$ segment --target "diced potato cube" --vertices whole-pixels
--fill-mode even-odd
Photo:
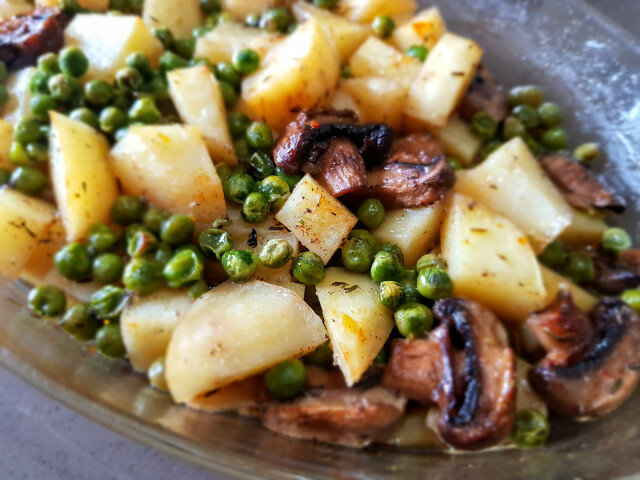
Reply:
[[[228,126],[226,109],[218,81],[206,66],[201,65],[189,68],[173,70],[167,74],[170,95],[183,121],[188,124],[197,126],[201,131],[210,154],[215,163],[222,162],[234,167],[238,162],[235,154]]]
[[[592,214],[572,208],[571,222],[561,234],[560,239],[567,244],[579,246],[587,244],[600,243],[603,234],[609,227],[601,216],[596,213]]]
[[[437,128],[444,127],[459,101],[467,90],[482,56],[482,50],[474,41],[446,32],[441,38],[428,56],[420,72],[410,88],[405,110],[406,114],[424,121]]]
[[[362,116],[362,112],[359,106],[353,96],[345,90],[342,84],[342,80],[338,87],[335,91],[331,100],[330,104],[330,108],[336,110],[352,110],[360,119]]]
[[[544,308],[547,296],[537,259],[525,235],[507,219],[461,194],[455,194],[447,209],[441,233],[441,248],[443,257],[448,261],[449,273],[454,285],[454,294],[484,303],[503,319],[512,322],[523,322],[531,312]]]
[[[16,280],[31,255],[38,249],[39,241],[46,237],[46,232],[56,220],[56,211],[54,206],[42,200],[30,197],[5,186],[0,189],[0,242],[3,246],[0,255],[0,275]]]
[[[191,306],[192,301],[187,292],[183,290],[162,289],[142,297],[133,297],[126,306],[121,316],[120,322],[123,340],[126,348],[128,357],[135,370],[145,373],[154,361],[165,354],[173,331],[178,324],[182,316]]]
[[[542,274],[542,278],[547,292],[547,298],[544,305],[547,305],[557,298],[558,294],[561,290],[571,293],[573,300],[578,307],[584,311],[587,311],[597,304],[598,298],[588,292],[561,275],[542,265],[539,266]]]
[[[420,12],[407,23],[398,27],[394,30],[390,41],[403,52],[412,46],[417,45],[421,45],[430,50],[434,47],[446,30],[446,25],[437,7],[433,7]]]
[[[477,136],[473,134],[468,124],[463,121],[457,116],[451,116],[446,125],[441,129],[434,131],[434,135],[442,142],[444,149],[447,154],[459,159],[464,166],[470,166],[473,162],[482,143],[482,142]]]
[[[166,356],[166,376],[172,396],[176,402],[188,402],[200,395],[259,373],[286,359],[303,355],[326,341],[326,332],[322,321],[300,297],[287,289],[258,281],[243,283],[226,282],[198,298],[183,316],[173,333]]]
[[[367,77],[369,78],[353,78],[345,79],[340,83],[344,91],[351,95],[360,110],[360,120],[364,122],[385,122],[394,129],[400,129],[403,124],[403,109],[406,99],[406,86],[393,80],[382,78]]]
[[[14,168],[14,164],[11,161],[9,156],[13,139],[13,125],[5,120],[0,119],[0,167],[10,169]]]
[[[153,204],[174,213],[192,214],[198,222],[209,223],[224,215],[226,209],[222,184],[208,153],[200,131],[197,127],[185,125],[167,125],[165,126],[132,126],[124,137],[113,148],[111,154],[111,165],[125,192],[145,197]]]
[[[334,361],[343,372],[346,382],[350,386],[359,381],[385,343],[394,326],[393,313],[381,304],[378,297],[378,286],[368,275],[352,273],[342,268],[334,268],[327,269],[326,278],[318,285],[316,290],[334,354]]]
[[[325,265],[346,239],[357,222],[357,217],[340,202],[315,181],[308,173],[296,186],[280,211],[276,214],[276,218],[290,230],[306,248],[320,256]]]
[[[257,406],[262,401],[268,398],[268,393],[262,376],[253,376],[237,382],[232,383],[214,391],[204,393],[195,397],[186,403],[188,407],[208,412],[236,411]]]
[[[2,109],[2,116],[5,121],[14,124],[23,117],[27,117],[31,115],[30,107],[30,103],[33,96],[30,91],[29,85],[32,75],[38,70],[33,67],[27,67],[16,72],[10,75],[6,83],[7,90],[9,95],[9,99]]]
[[[77,14],[65,30],[65,45],[78,46],[88,58],[90,65],[86,78],[97,78],[112,81],[117,70],[125,66],[125,59],[130,53],[140,52],[146,55],[154,66],[163,52],[163,47],[159,40],[154,37],[151,31],[139,16],[129,15]]]
[[[365,26],[348,20],[325,9],[316,7],[305,1],[297,1],[292,7],[293,14],[297,22],[301,23],[310,19],[315,18],[327,25],[330,29],[337,48],[340,55],[341,62],[346,62],[356,50],[366,39],[370,34],[370,30]]]
[[[50,112],[51,130],[49,143],[50,157],[50,170],[54,193],[67,234],[67,240],[72,241],[82,239],[93,224],[108,222],[110,218],[110,207],[118,195],[117,181],[108,164],[109,144],[103,135],[84,123],[55,112]]]
[[[230,62],[235,51],[253,47],[254,42],[268,38],[278,38],[278,36],[273,35],[258,29],[248,27],[235,23],[222,23],[205,35],[198,38],[196,44],[194,58],[206,58],[213,63]]]
[[[336,11],[350,20],[362,23],[369,24],[378,16],[383,15],[397,17],[395,16],[413,15],[417,8],[417,4],[416,0],[340,0]]]
[[[403,253],[406,266],[415,265],[417,260],[437,243],[439,239],[440,229],[444,208],[441,201],[430,206],[408,209],[387,210],[384,222],[371,233],[382,242],[394,242],[399,246]]]
[[[151,28],[168,28],[177,38],[187,37],[191,37],[193,30],[202,24],[204,19],[199,0],[145,0],[143,6],[142,17],[144,22]]]
[[[521,138],[515,137],[495,151],[483,162],[478,166],[469,170],[459,172],[455,190],[468,196],[506,217],[518,227],[529,239],[535,251],[540,252],[564,230],[571,221],[571,209],[546,174]]]
[[[37,245],[20,273],[20,277],[26,281],[34,285],[39,285],[44,283],[44,279],[54,268],[53,258],[56,252],[66,244],[66,232],[61,219],[57,216],[55,221],[49,225],[38,240]]]
[[[263,11],[269,8],[286,5],[291,2],[288,0],[221,0],[222,10],[238,20],[244,20],[247,15],[259,15],[263,13]]]
[[[105,11],[109,10],[109,0],[78,0],[78,4],[85,9],[97,11]],[[61,0],[35,0],[36,6],[50,7],[54,7],[59,6]]]
[[[337,85],[340,74],[340,60],[336,46],[328,30],[317,19],[312,19],[300,26],[290,35],[267,54],[259,70],[245,78],[242,85],[242,97],[254,112],[265,119],[275,130],[281,130],[293,119],[299,110],[312,108],[330,97]]]
[[[30,12],[33,8],[33,4],[28,1],[24,0],[0,0],[0,21],[8,20],[14,16]]]

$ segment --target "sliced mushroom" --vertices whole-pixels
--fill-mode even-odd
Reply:
[[[436,158],[444,155],[444,148],[442,144],[438,139],[427,133],[414,133],[399,140],[393,145],[389,153],[387,163],[392,163],[397,162],[409,164],[426,165],[433,163]]]
[[[63,45],[63,31],[69,19],[63,14],[59,8],[42,8],[34,9],[31,13],[16,16],[0,23],[0,58],[10,70],[17,70],[23,67],[35,64],[37,59],[41,54],[49,52],[57,52]]]
[[[619,253],[617,259],[620,264],[627,267],[632,269],[636,272],[640,272],[640,249],[629,249],[623,251]]]
[[[354,447],[363,447],[375,441],[384,441],[392,432],[402,417],[406,404],[405,399],[379,386],[365,391],[354,389],[313,390],[305,396],[289,404],[277,403],[268,404],[264,407],[262,418],[264,425],[271,430],[293,437]]]
[[[347,139],[339,138],[330,141],[328,149],[322,155],[317,163],[303,167],[303,171],[311,173],[314,178],[334,196],[339,197],[349,193],[363,192],[367,190],[367,180],[364,162],[355,145]]]
[[[615,212],[620,213],[624,211],[625,205],[623,201],[605,188],[598,180],[592,172],[578,163],[563,155],[550,155],[541,159],[541,163],[548,176],[559,189],[567,202],[576,208],[586,210],[594,208],[603,209],[609,209]]]
[[[617,298],[604,298],[587,314],[578,311],[569,295],[564,293],[545,311],[531,317],[528,322],[547,351],[547,356],[529,370],[529,379],[533,387],[557,414],[574,417],[591,417],[605,414],[617,408],[629,397],[637,385],[640,372],[640,317],[633,309]],[[557,332],[567,332],[563,337],[557,337]]]
[[[590,283],[592,288],[601,293],[608,294],[617,294],[627,289],[634,288],[640,285],[640,271],[620,263],[614,262],[596,255],[593,258],[595,273],[594,279]]]
[[[506,96],[502,87],[488,70],[481,66],[476,72],[467,92],[460,105],[459,110],[460,115],[467,120],[471,120],[475,114],[481,111],[485,111],[499,122],[505,119],[508,113],[506,100]]]

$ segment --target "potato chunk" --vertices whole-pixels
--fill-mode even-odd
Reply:
[[[547,298],[544,305],[547,305],[557,298],[558,294],[561,290],[570,292],[574,302],[579,308],[586,312],[596,305],[599,299],[561,275],[542,265],[539,266],[542,274],[542,278],[547,292]]]
[[[268,8],[286,5],[289,0],[221,0],[221,4],[222,10],[230,15],[234,18],[240,20],[244,20],[246,16],[252,14],[259,15]]]
[[[337,89],[335,90],[330,103],[330,108],[336,110],[346,110],[344,109],[352,110],[356,114],[358,118],[362,118],[362,112],[359,105],[356,101],[353,96],[344,89],[343,84],[344,80],[341,80]]]
[[[75,16],[65,30],[65,45],[72,46],[78,46],[88,58],[90,65],[86,78],[97,78],[111,81],[118,69],[125,66],[125,59],[130,53],[140,52],[146,55],[155,66],[163,50],[162,44],[155,37],[139,16],[129,15],[80,14]]]
[[[122,314],[120,322],[123,340],[127,351],[128,357],[134,369],[145,373],[151,364],[158,358],[165,354],[173,331],[178,324],[182,316],[191,306],[192,301],[187,292],[183,290],[162,289],[142,297],[133,297],[128,304]]]
[[[412,15],[417,9],[417,4],[416,0],[340,0],[336,11],[350,20],[362,23],[369,24],[378,16],[382,15],[395,16],[399,16]]]
[[[202,394],[257,374],[288,358],[304,355],[325,341],[326,333],[322,321],[300,297],[286,289],[259,281],[245,283],[227,282],[215,288],[196,300],[184,315],[173,333],[166,356],[166,376],[172,396],[176,402],[187,402]]]
[[[199,0],[144,0],[142,15],[143,21],[151,28],[169,28],[175,36],[179,38],[184,37],[191,37],[193,30],[203,23],[204,16],[201,10]]]
[[[444,149],[447,154],[459,159],[464,166],[470,166],[473,162],[479,149],[483,142],[476,136],[472,132],[469,125],[456,116],[452,116],[443,128],[433,132],[436,137],[442,142]]]
[[[349,386],[359,381],[385,343],[394,325],[392,312],[380,303],[378,297],[378,286],[368,275],[352,273],[342,268],[333,268],[327,270],[326,278],[317,286],[317,293],[334,354],[334,362],[340,367]]]
[[[395,129],[400,129],[403,124],[403,111],[407,88],[401,83],[389,79],[368,77],[370,78],[354,78],[344,79],[341,83],[341,88],[353,98],[360,112],[360,120],[364,122],[383,122]]]
[[[30,12],[33,8],[33,4],[26,0],[2,0],[0,3],[0,21],[8,20],[14,16]]]
[[[383,242],[394,242],[399,246],[404,255],[405,265],[415,265],[416,261],[431,248],[432,248],[439,238],[440,230],[444,208],[441,201],[430,206],[408,209],[387,210],[384,222],[376,229],[372,231],[373,235]]]
[[[13,140],[13,125],[5,120],[0,119],[0,167],[9,169],[13,168],[15,164],[11,161],[9,156],[11,147]]]
[[[596,213],[593,214],[572,208],[571,218],[571,222],[561,234],[560,239],[564,242],[569,244],[578,246],[593,243],[600,243],[603,234],[609,227],[603,219]]]
[[[504,320],[515,322],[524,321],[530,313],[544,307],[547,296],[537,259],[525,235],[503,216],[494,212],[463,195],[455,194],[447,210],[441,234],[441,243],[442,255],[448,261],[450,275],[454,285],[454,294],[476,300],[485,304]]]
[[[69,241],[78,240],[84,237],[93,223],[103,223],[110,221],[110,207],[119,194],[116,179],[110,169],[108,161],[109,145],[104,136],[84,123],[51,111],[51,128],[49,144],[50,154],[50,169],[54,193],[62,218]]]
[[[434,7],[421,11],[408,22],[395,29],[391,38],[391,42],[403,52],[412,46],[416,45],[420,45],[424,46],[430,50],[434,47],[446,30],[446,25],[437,7]]]
[[[109,8],[109,0],[78,0],[78,4],[83,8],[90,10],[101,11],[107,11]],[[60,5],[60,0],[35,0],[35,5],[38,6],[51,7],[55,7]]]
[[[341,202],[331,195],[311,177],[308,173],[296,186],[281,210],[276,214],[276,218],[291,231],[306,248],[319,255],[326,264],[348,236],[351,230],[357,222],[357,217],[346,208]]]
[[[317,19],[312,19],[300,26],[290,35],[267,54],[259,70],[245,78],[242,85],[242,97],[250,108],[258,115],[262,117],[275,129],[283,129],[294,117],[299,110],[316,107],[322,100],[329,99],[337,84],[340,73],[340,59],[337,49],[329,31]]]
[[[459,101],[465,93],[473,77],[482,56],[482,49],[473,41],[447,32],[441,38],[428,56],[420,72],[410,88],[405,109],[406,114],[426,122],[432,126],[438,128],[444,127]]]
[[[210,154],[215,163],[223,162],[231,166],[237,165],[237,161],[228,127],[226,109],[218,81],[206,66],[202,65],[189,68],[173,70],[167,74],[170,95],[183,121],[188,124],[197,126],[201,131]]]
[[[33,67],[26,67],[10,75],[7,81],[6,85],[9,96],[9,98],[2,110],[2,116],[5,121],[13,124],[22,118],[27,117],[31,115],[30,104],[33,94],[30,92],[29,85],[32,75],[38,70]]]
[[[45,238],[48,230],[56,220],[56,211],[54,206],[42,200],[27,196],[6,186],[0,189],[0,241],[3,247],[0,253],[0,275],[12,279],[16,279],[32,254],[38,249],[39,242]]]
[[[226,210],[221,181],[210,158],[199,129],[193,126],[179,125],[165,126],[137,126],[131,127],[125,137],[114,146],[111,153],[111,165],[126,192],[145,197],[153,204],[174,213],[192,214],[198,222],[206,223],[211,222],[223,215]]]
[[[277,38],[277,36],[258,29],[248,27],[234,23],[222,23],[202,37],[199,37],[196,42],[194,58],[206,58],[215,64],[218,63],[231,61],[234,52],[240,50],[254,47],[255,44],[260,42],[267,38]]]
[[[529,239],[535,251],[540,252],[570,224],[572,215],[570,208],[520,137],[515,137],[492,153],[484,162],[472,169],[459,172],[455,190],[468,196],[506,217],[518,227]]]

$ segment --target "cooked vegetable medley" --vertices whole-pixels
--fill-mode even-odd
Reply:
[[[495,446],[540,447],[554,434],[552,415],[591,419],[613,411],[634,392],[640,373],[640,254],[626,230],[608,225],[609,213],[623,213],[625,205],[590,169],[606,154],[595,142],[575,142],[563,128],[563,109],[537,85],[504,86],[482,64],[483,49],[472,40],[449,31],[436,7],[417,12],[416,0],[38,0],[7,3],[0,29],[0,184],[0,275],[32,284],[27,303],[31,311],[106,356],[125,359],[179,403],[209,411],[235,410],[257,416],[267,428],[287,435],[355,447],[381,442],[472,451]]]

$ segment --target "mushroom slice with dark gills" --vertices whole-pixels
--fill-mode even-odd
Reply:
[[[459,108],[460,115],[467,120],[471,120],[476,113],[483,111],[487,112],[495,120],[499,122],[505,119],[508,113],[507,102],[505,93],[501,85],[499,85],[494,76],[487,70],[480,65],[470,85],[466,95],[464,96]]]
[[[510,433],[514,418],[516,395],[515,358],[513,351],[509,348],[505,330],[498,320],[488,309],[473,301],[456,298],[449,298],[435,302],[434,313],[440,324],[425,340],[394,342],[391,357],[383,378],[383,385],[396,389],[411,399],[439,407],[437,430],[443,441],[455,448],[470,450],[485,448],[498,443]]]
[[[439,140],[428,133],[414,133],[403,138],[394,143],[389,152],[387,163],[391,163],[398,162],[408,164],[429,165],[438,157],[444,156],[444,148],[442,144]]]
[[[544,311],[534,315],[527,322],[547,352],[547,356],[530,369],[528,374],[531,385],[555,412],[561,415],[575,417],[591,417],[605,414],[617,408],[630,396],[637,384],[640,373],[640,317],[632,308],[617,298],[604,298],[586,314],[578,310],[568,293],[561,293],[558,298]]]
[[[595,271],[595,275],[593,280],[589,284],[593,289],[600,293],[609,294],[617,294],[625,290],[637,287],[640,283],[640,269],[629,265],[620,260],[616,261],[596,255],[592,255]]]
[[[349,193],[359,193],[367,190],[367,178],[364,162],[355,145],[347,139],[339,138],[330,141],[328,149],[323,153],[318,162],[306,165],[302,169],[305,173],[309,173],[325,188],[335,197],[339,197]]]

